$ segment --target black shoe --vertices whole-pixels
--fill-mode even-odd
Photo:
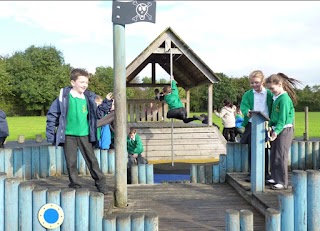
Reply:
[[[82,188],[82,186],[78,184],[69,184],[68,187],[71,188],[77,189]]]
[[[245,179],[246,182],[251,182],[251,176],[249,175],[247,175]]]
[[[107,186],[97,186],[98,191],[105,195],[107,195],[108,191]]]
[[[194,114],[193,119],[194,119],[202,121],[203,120],[202,117],[195,115]]]

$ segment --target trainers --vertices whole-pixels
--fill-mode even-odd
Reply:
[[[276,184],[276,182],[272,179],[266,181],[268,181],[268,183],[272,184]]]
[[[99,186],[101,187],[97,186],[98,191],[105,195],[108,193],[108,190],[106,186]]]
[[[287,187],[281,184],[274,184],[276,185],[272,185],[270,188],[270,189],[275,190],[282,190],[287,188]]]
[[[203,120],[202,117],[195,115],[193,117],[194,119],[202,121]]]
[[[82,188],[82,186],[78,184],[69,184],[68,187],[71,188],[77,189]]]
[[[245,179],[246,182],[251,182],[251,176],[249,175],[247,175]]]

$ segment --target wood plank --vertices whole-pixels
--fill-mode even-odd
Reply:
[[[204,127],[206,128],[199,127],[181,128],[175,128],[174,126],[174,133],[213,133],[217,132],[215,131],[217,130],[212,127]],[[162,134],[164,133],[171,134],[171,128],[152,128],[146,129],[140,128],[140,129],[136,131],[140,134]]]
[[[188,156],[190,157],[195,156],[199,156],[204,155],[202,156],[214,155],[218,155],[222,153],[218,152],[220,149],[216,148],[212,149],[204,150],[174,150],[173,154],[176,156]],[[149,154],[154,156],[161,157],[171,156],[171,149],[170,151],[166,150],[160,151],[149,151],[146,149],[145,148],[145,152],[149,157]]]
[[[174,139],[188,139],[192,138],[197,139],[209,138],[214,139],[218,139],[218,136],[214,133],[178,133],[179,134],[174,133],[173,136]],[[142,140],[143,139],[154,139],[152,138],[161,139],[168,139],[168,134],[159,134],[155,135],[151,134],[139,134]],[[171,134],[170,136],[169,138],[171,138]]]

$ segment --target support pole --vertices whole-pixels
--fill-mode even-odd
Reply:
[[[173,146],[173,118],[171,118],[171,156],[172,166],[174,166],[174,161]],[[173,71],[173,59],[172,55],[171,40],[170,42],[170,73],[171,87],[172,87]]]
[[[212,126],[212,113],[213,97],[213,85],[211,82],[208,87],[208,126]]]
[[[125,207],[127,204],[127,177],[126,164],[127,144],[126,140],[127,130],[127,121],[126,98],[126,73],[125,50],[125,26],[118,24],[113,24],[113,48],[114,70],[114,89],[115,111],[115,136],[114,140],[115,146],[115,161],[116,165],[115,174],[115,203],[117,207]]]

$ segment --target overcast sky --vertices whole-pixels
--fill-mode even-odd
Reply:
[[[304,85],[320,84],[320,1],[314,1],[179,1],[157,1],[156,24],[143,22],[126,25],[126,63],[128,64],[148,46],[160,33],[170,26],[214,72],[222,72],[231,77],[242,77],[257,69],[262,70],[266,76],[274,73],[281,72],[303,81]],[[16,51],[23,51],[31,45],[41,46],[48,45],[54,46],[63,53],[66,62],[75,67],[83,67],[93,73],[98,66],[113,66],[112,39],[112,1],[17,1],[0,1],[0,55],[12,54]],[[158,77],[165,77],[164,71],[158,70]],[[149,69],[140,74],[151,76]]]

